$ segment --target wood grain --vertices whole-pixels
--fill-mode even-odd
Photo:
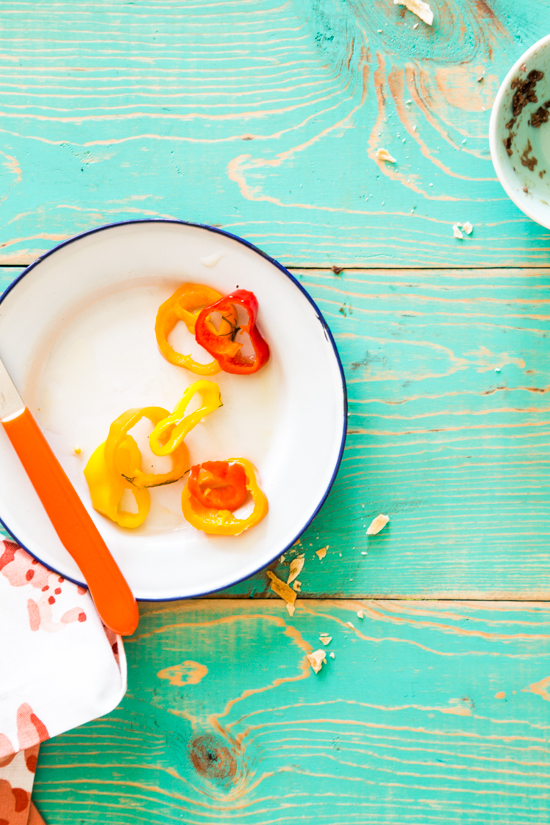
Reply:
[[[304,271],[296,273],[318,304],[333,331],[345,368],[350,405],[349,430],[341,469],[328,500],[294,552],[306,552],[302,592],[306,595],[387,596],[501,598],[550,598],[548,468],[550,371],[547,353],[550,270],[508,270],[477,271],[427,270],[369,271]],[[389,514],[391,522],[378,536],[366,537],[367,526],[378,513]],[[229,592],[264,593],[268,582],[262,574],[253,588],[243,583]],[[285,580],[291,555],[277,568]],[[314,552],[329,545],[323,562]]]
[[[350,406],[349,432],[341,468],[325,506],[277,571],[285,581],[292,556],[305,552],[301,597],[422,597],[550,599],[550,515],[548,474],[550,433],[550,367],[547,354],[550,270],[345,270],[338,275],[326,270],[295,270],[295,274],[316,301],[334,333],[346,374]],[[269,582],[263,572],[221,594],[270,596]],[[370,520],[381,512],[390,515],[390,524],[376,537],[365,536]],[[0,285],[13,275],[13,269],[0,270]],[[328,546],[327,556],[320,562],[315,551]]]
[[[388,0],[242,0],[205,3],[151,0],[75,4],[66,0],[48,4],[8,0],[0,7],[0,263],[25,264],[60,240],[100,224],[138,218],[171,217],[220,225],[245,237],[290,265],[467,266],[546,265],[550,233],[529,220],[510,202],[494,176],[487,139],[490,108],[499,85],[512,63],[550,27],[550,6],[533,0],[430,0],[436,15],[432,28]],[[462,241],[453,238],[452,224],[465,221],[475,224],[474,234]],[[387,148],[397,160],[395,166],[375,159],[379,147]]]
[[[282,604],[205,601],[144,607],[138,632],[126,643],[129,665],[129,690],[120,707],[110,715],[42,745],[35,787],[35,800],[49,825],[69,822],[167,825],[171,823],[261,823],[357,825],[446,825],[451,822],[485,825],[543,825],[550,815],[548,731],[550,613],[547,605],[383,602],[307,602],[290,620]],[[336,653],[316,676],[309,667],[305,654],[320,647],[319,633],[333,636],[327,650]]]

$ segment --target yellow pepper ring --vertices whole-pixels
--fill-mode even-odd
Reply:
[[[254,507],[250,515],[244,519],[237,518],[231,511],[204,507],[189,491],[187,483],[182,494],[182,509],[184,517],[195,528],[208,534],[237,535],[260,522],[268,512],[268,503],[265,495],[258,485],[255,474],[255,470],[251,462],[243,458],[232,458],[227,460],[230,464],[240,464],[243,468],[247,477],[246,486],[253,499]]]
[[[191,430],[202,418],[222,405],[219,387],[216,383],[203,380],[199,380],[187,388],[172,414],[166,413],[165,417],[157,423],[149,437],[149,442],[152,452],[158,456],[173,454],[182,444],[184,439]],[[202,403],[201,407],[189,415],[185,415],[185,411],[195,393],[200,393]]]
[[[162,454],[171,454],[173,462],[172,469],[166,473],[143,473],[141,462],[141,454],[133,438],[127,435],[128,431],[143,418],[148,418],[155,426],[170,415],[166,409],[158,407],[133,408],[125,412],[111,424],[108,437],[105,443],[105,461],[110,472],[114,475],[122,476],[135,487],[140,489],[168,484],[176,481],[182,477],[189,468],[189,457],[187,448],[182,439],[170,450]],[[120,449],[129,441],[133,442],[136,450],[131,453],[139,456],[139,462],[125,462],[126,471],[121,469]]]
[[[93,505],[96,510],[122,527],[129,528],[136,528],[143,523],[149,511],[150,505],[150,497],[147,490],[136,489],[119,474],[114,474],[110,472],[105,459],[105,441],[94,452],[91,456],[84,471],[89,488]],[[129,436],[121,443],[117,458],[121,472],[127,471],[131,468],[137,467],[141,468],[141,454],[134,439]],[[139,513],[132,513],[119,509],[125,489],[131,489],[136,501]]]
[[[221,299],[221,294],[207,286],[197,284],[185,283],[175,291],[171,297],[161,305],[158,311],[155,324],[155,332],[158,345],[163,356],[171,363],[185,368],[199,375],[213,375],[218,373],[221,369],[216,359],[204,365],[196,361],[189,355],[179,353],[171,347],[168,341],[168,337],[180,319],[185,323],[190,333],[194,334],[196,319],[200,311],[205,307]],[[222,321],[222,331],[230,331],[237,321],[236,311],[229,322]]]

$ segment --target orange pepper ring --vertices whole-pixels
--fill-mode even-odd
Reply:
[[[160,351],[167,361],[177,366],[183,367],[199,375],[215,375],[221,370],[217,360],[204,364],[195,361],[190,355],[177,352],[168,342],[168,337],[180,319],[185,323],[190,333],[194,334],[197,316],[203,308],[219,300],[222,296],[216,291],[205,285],[185,283],[174,292],[159,308],[155,324],[155,334]]]

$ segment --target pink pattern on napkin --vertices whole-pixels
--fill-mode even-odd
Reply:
[[[0,761],[0,825],[29,825],[33,823],[45,823],[32,804],[31,796],[39,749],[39,744],[17,754],[13,754],[8,758]],[[6,768],[7,764],[11,764],[10,768]]]
[[[121,639],[103,626],[86,589],[45,568],[14,542],[0,538],[0,660],[8,665],[0,668],[0,825],[45,825],[30,798],[40,742],[112,711],[120,701],[126,689],[126,661]],[[38,708],[40,717],[33,711]]]
[[[29,748],[49,738],[50,735],[45,725],[34,713],[29,704],[23,703],[18,707],[16,719],[18,740],[18,746],[14,746],[8,737],[0,732],[0,759],[7,757],[17,751]]]
[[[86,614],[82,609],[74,608],[66,612],[56,621],[53,616],[53,607],[63,590],[62,586],[65,581],[64,577],[50,571],[43,566],[15,543],[5,540],[3,543],[4,551],[0,557],[0,572],[9,582],[13,587],[21,587],[29,585],[41,592],[36,601],[28,598],[27,605],[30,627],[33,632],[41,629],[47,632],[57,632],[73,622],[84,622],[87,618]]]

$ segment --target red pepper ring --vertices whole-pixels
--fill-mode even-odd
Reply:
[[[247,478],[244,468],[239,464],[230,464],[226,461],[209,461],[192,467],[188,481],[189,491],[204,507],[208,508],[229,510],[233,512],[245,503],[247,496]]]
[[[243,289],[239,289],[203,309],[198,316],[195,326],[195,335],[197,342],[215,358],[223,371],[236,374],[249,374],[257,372],[268,361],[270,353],[269,347],[256,326],[256,318],[258,310],[258,301],[253,293]],[[253,357],[242,356],[242,342],[234,340],[240,331],[248,334],[253,351]],[[229,331],[225,331],[227,325],[220,326],[220,330],[216,330],[210,318],[213,314],[219,312],[230,327]],[[239,326],[239,321],[234,321],[235,309],[240,307],[247,313],[248,319]]]
[[[242,466],[246,476],[246,488],[251,497],[253,505],[252,511],[246,518],[240,518],[234,515],[230,510],[205,507],[191,494],[188,482],[183,489],[181,503],[184,517],[193,527],[210,535],[239,535],[245,530],[258,524],[266,515],[268,511],[268,502],[256,479],[256,472],[252,463],[243,458],[230,458],[226,462],[231,465],[238,464]]]

